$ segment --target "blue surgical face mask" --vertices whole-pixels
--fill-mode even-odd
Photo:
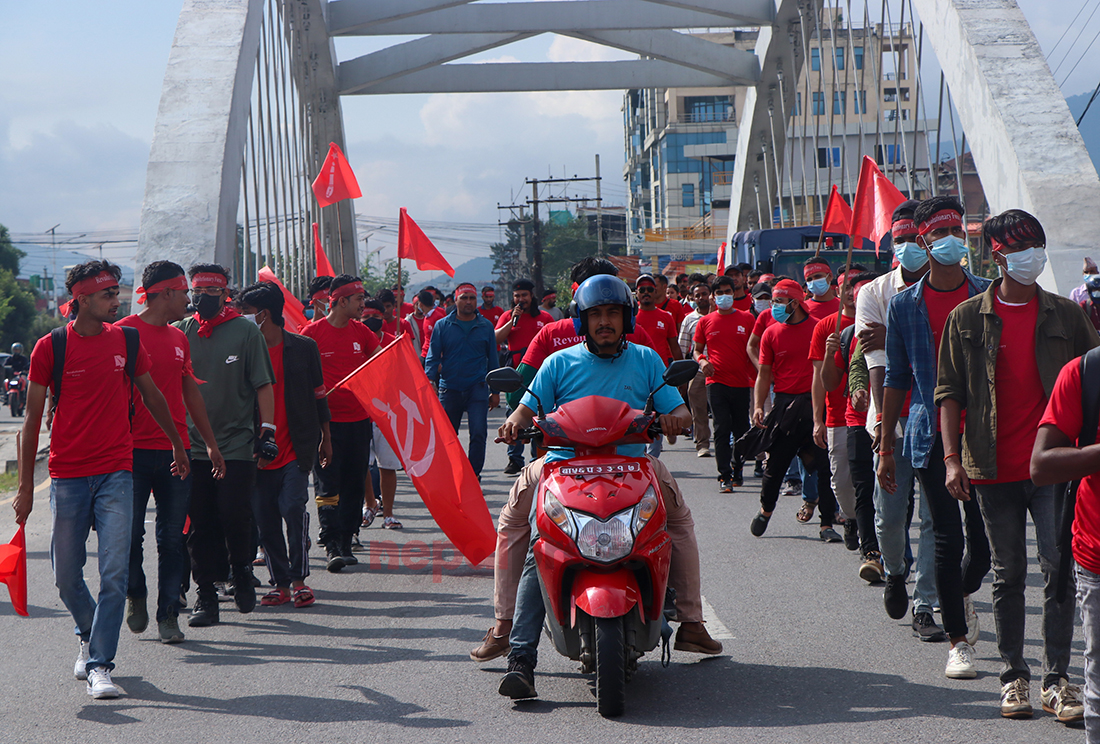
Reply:
[[[791,316],[786,303],[773,303],[771,307],[772,309],[772,315],[774,320],[780,323],[786,323]]]
[[[721,294],[723,295],[715,295],[714,300],[715,304],[719,310],[728,310],[733,307],[734,299],[732,295]]]
[[[1007,269],[1000,269],[1002,276],[1006,274],[1013,279],[1021,284],[1028,285],[1034,284],[1046,266],[1047,260],[1045,249],[1036,247],[1032,247],[1015,253],[1005,255],[1007,265]]]
[[[809,281],[807,286],[814,296],[819,296],[826,293],[830,286],[830,282],[828,278],[820,278]]]
[[[910,272],[916,272],[927,264],[928,260],[928,255],[926,251],[914,242],[907,242],[900,244],[895,244],[894,249],[895,255],[903,269]]]
[[[963,240],[953,235],[949,235],[934,242],[933,241],[931,252],[933,258],[939,263],[946,266],[956,265],[960,263],[963,257],[967,255],[968,251],[966,244]]]
[[[1083,274],[1083,282],[1088,282],[1089,278],[1097,275],[1089,274]]]

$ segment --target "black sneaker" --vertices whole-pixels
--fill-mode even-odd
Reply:
[[[835,531],[830,525],[821,529],[819,535],[821,541],[828,543],[833,543],[842,542],[843,540],[840,534]]]
[[[218,623],[220,619],[219,606],[216,593],[212,590],[204,590],[200,589],[191,612],[188,623],[192,627],[207,627]]]
[[[770,515],[765,515],[759,512],[753,519],[750,524],[750,531],[754,536],[759,537],[765,533],[770,520]]]
[[[327,564],[326,567],[329,572],[336,573],[340,571],[347,565],[339,550],[335,544],[336,538],[330,537],[329,543],[326,547]]]
[[[909,598],[906,587],[906,580],[904,576],[887,575],[883,597],[884,605],[889,618],[897,620],[903,618],[908,610]]]
[[[914,635],[924,642],[941,642],[947,639],[945,632],[938,626],[935,623],[931,613],[924,611],[914,614],[912,624]]]
[[[754,469],[753,476],[758,478],[762,478],[764,474],[764,467],[762,461],[756,461]]]
[[[234,589],[233,600],[240,613],[247,614],[253,611],[256,605],[256,590],[253,582],[254,576],[250,565],[245,565],[233,569],[233,581]]]
[[[719,477],[719,493],[732,493],[734,485],[732,478],[726,477]]]
[[[340,541],[340,554],[343,559],[346,566],[357,565],[359,561],[352,551],[352,538],[350,534]]]
[[[844,544],[847,550],[852,551],[859,550],[860,542],[857,525],[855,519],[847,519],[844,523]]]
[[[523,468],[523,463],[515,460],[510,460],[503,472],[507,475],[519,475]]]
[[[502,679],[498,689],[499,694],[514,700],[537,697],[534,679],[534,667],[523,657],[509,658],[507,673]]]
[[[738,468],[734,470],[732,478],[732,483],[735,488],[741,488],[744,484],[744,480],[742,468]]]

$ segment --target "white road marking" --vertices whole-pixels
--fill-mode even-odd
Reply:
[[[710,636],[716,640],[734,640],[735,636],[730,631],[722,622],[718,617],[714,609],[707,601],[705,596],[701,596],[703,614],[703,618]]]

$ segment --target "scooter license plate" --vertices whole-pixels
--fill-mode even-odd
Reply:
[[[640,465],[636,463],[622,463],[618,464],[597,465],[585,466],[564,466],[560,468],[558,472],[562,475],[568,476],[585,475],[601,475],[634,472],[640,472]]]

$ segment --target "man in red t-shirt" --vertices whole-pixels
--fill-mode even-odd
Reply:
[[[361,525],[372,427],[366,412],[353,393],[346,389],[333,389],[335,385],[377,353],[380,347],[378,337],[359,321],[365,307],[365,291],[359,278],[344,274],[333,279],[329,312],[326,318],[303,329],[303,334],[316,342],[319,350],[331,417],[330,428],[333,453],[327,467],[319,464],[313,468],[317,484],[315,497],[320,525],[319,543],[325,544],[328,570],[335,573],[348,565],[356,565],[358,561],[351,551],[352,537],[357,535]]]
[[[820,538],[826,542],[839,542],[843,539],[833,528],[836,503],[830,482],[827,452],[813,442],[813,408],[811,396],[813,367],[808,355],[815,322],[810,318],[803,289],[794,280],[781,280],[773,289],[771,311],[775,322],[762,335],[758,372],[754,392],[753,425],[765,428],[764,444],[768,457],[761,489],[761,510],[752,521],[749,529],[757,538],[763,535],[774,510],[786,471],[795,455],[807,462],[807,472],[817,472],[818,508],[820,519]],[[774,399],[771,411],[765,416],[765,403],[774,382]]]
[[[376,301],[381,303],[383,308],[383,318],[382,330],[395,337],[405,333],[411,342],[414,336],[412,325],[403,317],[398,316],[396,309],[396,297],[392,291],[384,289],[379,291]]]
[[[657,307],[673,316],[677,333],[678,333],[683,319],[689,312],[683,306],[676,297],[670,296],[670,286],[667,275],[658,274],[654,276],[656,284],[656,292],[655,303]]]
[[[127,599],[126,621],[131,632],[142,633],[148,625],[147,587],[143,564],[143,543],[145,519],[150,492],[154,495],[156,514],[156,539],[158,559],[158,594],[155,616],[162,643],[177,643],[185,638],[178,625],[181,584],[184,578],[186,549],[184,531],[190,499],[191,479],[180,480],[171,473],[172,443],[139,399],[132,422],[134,506]],[[225,464],[207,417],[205,405],[192,369],[189,342],[183,331],[170,324],[185,317],[189,299],[185,269],[171,261],[155,261],[144,268],[141,287],[136,290],[138,304],[145,307],[140,313],[120,319],[115,325],[138,329],[143,347],[149,352],[152,365],[150,375],[165,399],[182,442],[188,443],[187,414],[203,435],[214,478],[224,476]]]
[[[753,307],[753,300],[747,289],[747,278],[742,267],[735,265],[731,265],[724,271],[724,275],[732,280],[734,289],[733,297],[734,301],[733,308],[742,311],[751,311]]]
[[[811,257],[804,263],[804,276],[808,292],[810,296],[807,302],[808,313],[816,322],[830,316],[835,318],[840,308],[840,303],[836,290],[836,285],[832,269],[824,259],[819,257]]]
[[[859,575],[870,583],[882,582],[885,577],[875,531],[875,513],[873,497],[873,479],[864,481],[857,488],[850,463],[853,454],[850,450],[848,424],[847,367],[840,353],[841,336],[837,329],[836,316],[818,321],[811,342],[810,358],[814,366],[813,398],[814,406],[814,437],[816,445],[828,448],[832,474],[832,487],[845,518],[844,529],[845,546],[850,550],[859,549],[863,560]],[[841,333],[855,323],[856,299],[859,288],[876,278],[876,274],[854,270],[840,283],[842,308],[840,323]],[[867,447],[866,456],[872,455]]]
[[[124,612],[133,517],[132,440],[128,411],[135,386],[154,420],[172,444],[172,474],[185,480],[191,468],[185,446],[162,394],[149,374],[153,363],[139,342],[136,359],[129,359],[126,330],[111,325],[118,312],[120,268],[104,261],[89,261],[70,269],[66,281],[77,317],[60,332],[65,334],[64,384],[54,377],[54,345],[52,332],[39,340],[32,351],[27,404],[21,442],[18,489],[13,504],[16,522],[24,525],[33,507],[35,462],[47,388],[52,388],[55,398],[49,461],[52,524],[51,559],[60,597],[74,620],[81,647],[73,672],[77,679],[87,679],[87,693],[96,699],[118,697],[120,692],[110,678]],[[83,575],[88,534],[94,525],[99,545],[99,601],[91,596]],[[127,365],[133,368],[134,377],[128,380]]]
[[[750,396],[756,377],[756,368],[748,357],[747,344],[755,320],[750,313],[734,308],[734,283],[730,277],[722,276],[715,279],[712,291],[716,311],[700,317],[695,327],[693,355],[706,379],[707,400],[714,419],[715,453],[720,493],[731,493],[733,488],[743,486],[743,460],[733,461],[732,440],[741,438],[750,428]]]
[[[319,320],[327,314],[329,299],[329,294],[332,278],[331,276],[318,276],[311,281],[309,287],[309,299],[308,306],[312,311],[311,322],[315,322]]]
[[[309,518],[307,509],[309,473],[317,460],[324,469],[333,453],[329,425],[330,415],[318,346],[312,339],[285,331],[283,314],[284,298],[278,286],[270,282],[260,282],[243,289],[238,302],[240,309],[258,325],[265,340],[275,376],[274,391],[274,419],[279,456],[257,471],[252,498],[259,537],[274,588],[260,600],[263,605],[274,606],[292,602],[299,608],[312,605],[316,599],[304,580],[309,576],[308,554]]]
[[[678,324],[672,315],[656,306],[658,292],[657,283],[652,275],[642,275],[636,280],[635,291],[639,306],[636,317],[636,326],[645,330],[653,341],[655,349],[667,366],[672,361],[679,359],[683,356],[678,343]]]
[[[983,236],[1002,275],[985,292],[963,302],[949,314],[940,351],[935,402],[940,406],[947,490],[959,502],[977,498],[993,558],[993,610],[999,651],[1003,660],[1001,714],[1009,718],[1031,717],[1029,693],[1030,670],[1024,656],[1025,607],[1023,600],[1027,575],[1026,521],[1031,513],[1044,578],[1042,703],[1063,721],[1080,720],[1085,713],[1077,690],[1067,689],[1075,610],[1070,602],[1057,602],[1055,569],[1060,560],[1057,531],[1058,515],[1053,486],[1036,486],[1031,479],[1030,463],[1037,431],[1060,371],[1067,364],[1100,343],[1093,325],[1072,300],[1046,292],[1035,283],[1046,265],[1045,234],[1037,218],[1021,210],[1010,210],[983,223]],[[966,427],[960,451],[960,422],[963,409],[983,425]]]
[[[495,328],[495,339],[498,344],[508,344],[507,366],[518,367],[531,342],[542,328],[554,322],[552,317],[540,308],[534,300],[534,284],[528,279],[519,279],[513,285],[513,308],[501,314]],[[509,463],[503,472],[509,475],[518,475],[524,466],[523,444],[518,442],[508,446]],[[509,405],[508,415],[514,410]]]
[[[491,285],[485,285],[481,291],[482,304],[478,308],[479,313],[493,324],[495,329],[500,317],[505,312],[503,308],[498,307],[494,305],[495,295],[495,288]]]

